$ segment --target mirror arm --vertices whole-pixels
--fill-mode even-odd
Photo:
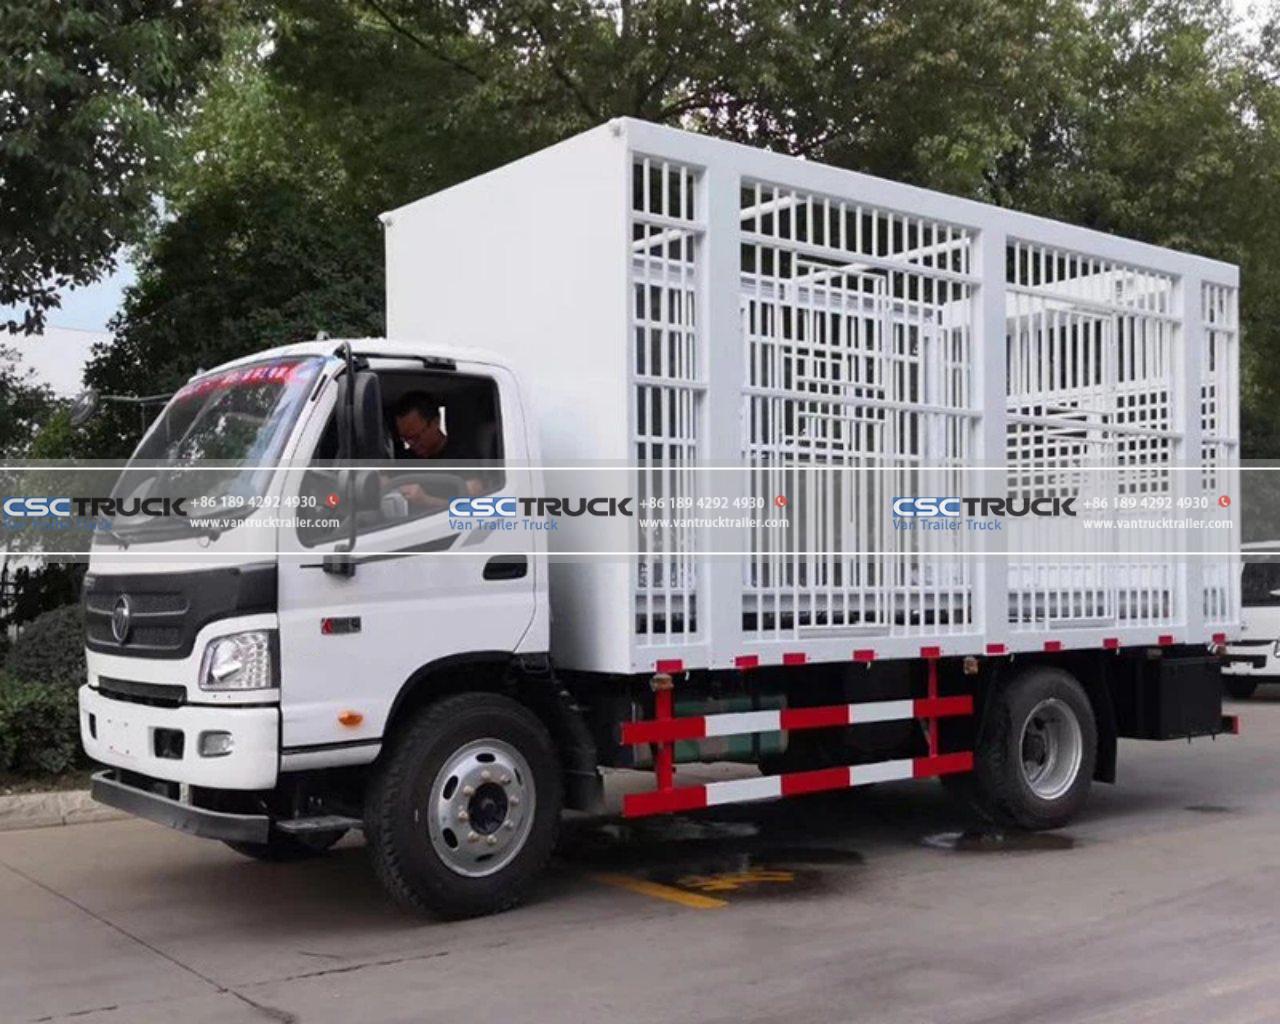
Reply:
[[[339,544],[333,553],[326,555],[322,563],[323,571],[328,574],[348,578],[355,576],[356,564],[351,556],[356,546],[358,530],[358,512],[355,501],[356,493],[355,472],[349,464],[341,470],[345,475],[345,497],[347,513],[349,520],[349,534],[345,544]],[[346,386],[344,399],[346,406],[345,428],[340,443],[343,460],[349,463],[354,458],[355,444],[355,365],[350,343],[345,340],[336,352],[344,358],[346,369]]]

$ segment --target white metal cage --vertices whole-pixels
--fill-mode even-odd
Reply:
[[[1111,498],[1119,520],[1211,491],[1238,491],[1238,270],[1227,264],[634,120],[620,120],[388,215],[388,334],[484,347],[504,355],[522,375],[547,465],[626,465],[635,495],[681,509],[711,495],[787,499],[788,523],[716,531],[672,521],[612,537],[635,555],[551,560],[552,642],[561,664],[590,671],[646,671],[665,661],[688,667],[917,655],[925,645],[950,653],[1206,640],[1239,619],[1234,530],[1089,531],[1080,520],[1060,516],[991,555],[969,539],[895,530],[888,510],[895,495],[962,495],[997,478],[1010,497]],[[1205,512],[1239,525],[1235,506]]]

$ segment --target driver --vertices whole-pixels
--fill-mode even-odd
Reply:
[[[438,396],[421,390],[404,393],[393,405],[392,413],[398,438],[414,457],[424,460],[440,460],[454,457],[449,449],[449,439],[442,426],[441,417],[441,402]],[[448,507],[449,499],[427,493],[419,483],[402,484],[398,489],[412,508],[428,512],[441,511]],[[475,496],[483,492],[483,482],[475,477],[463,477],[467,494]]]

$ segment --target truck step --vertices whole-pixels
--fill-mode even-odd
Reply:
[[[363,823],[361,819],[338,815],[321,815],[273,822],[275,829],[288,834],[300,834],[355,829],[363,829]]]

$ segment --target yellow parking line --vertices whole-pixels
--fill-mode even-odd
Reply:
[[[727,901],[684,891],[674,887],[624,875],[605,873],[591,875],[596,881],[636,893],[671,902],[695,909],[718,909],[728,905]]]

